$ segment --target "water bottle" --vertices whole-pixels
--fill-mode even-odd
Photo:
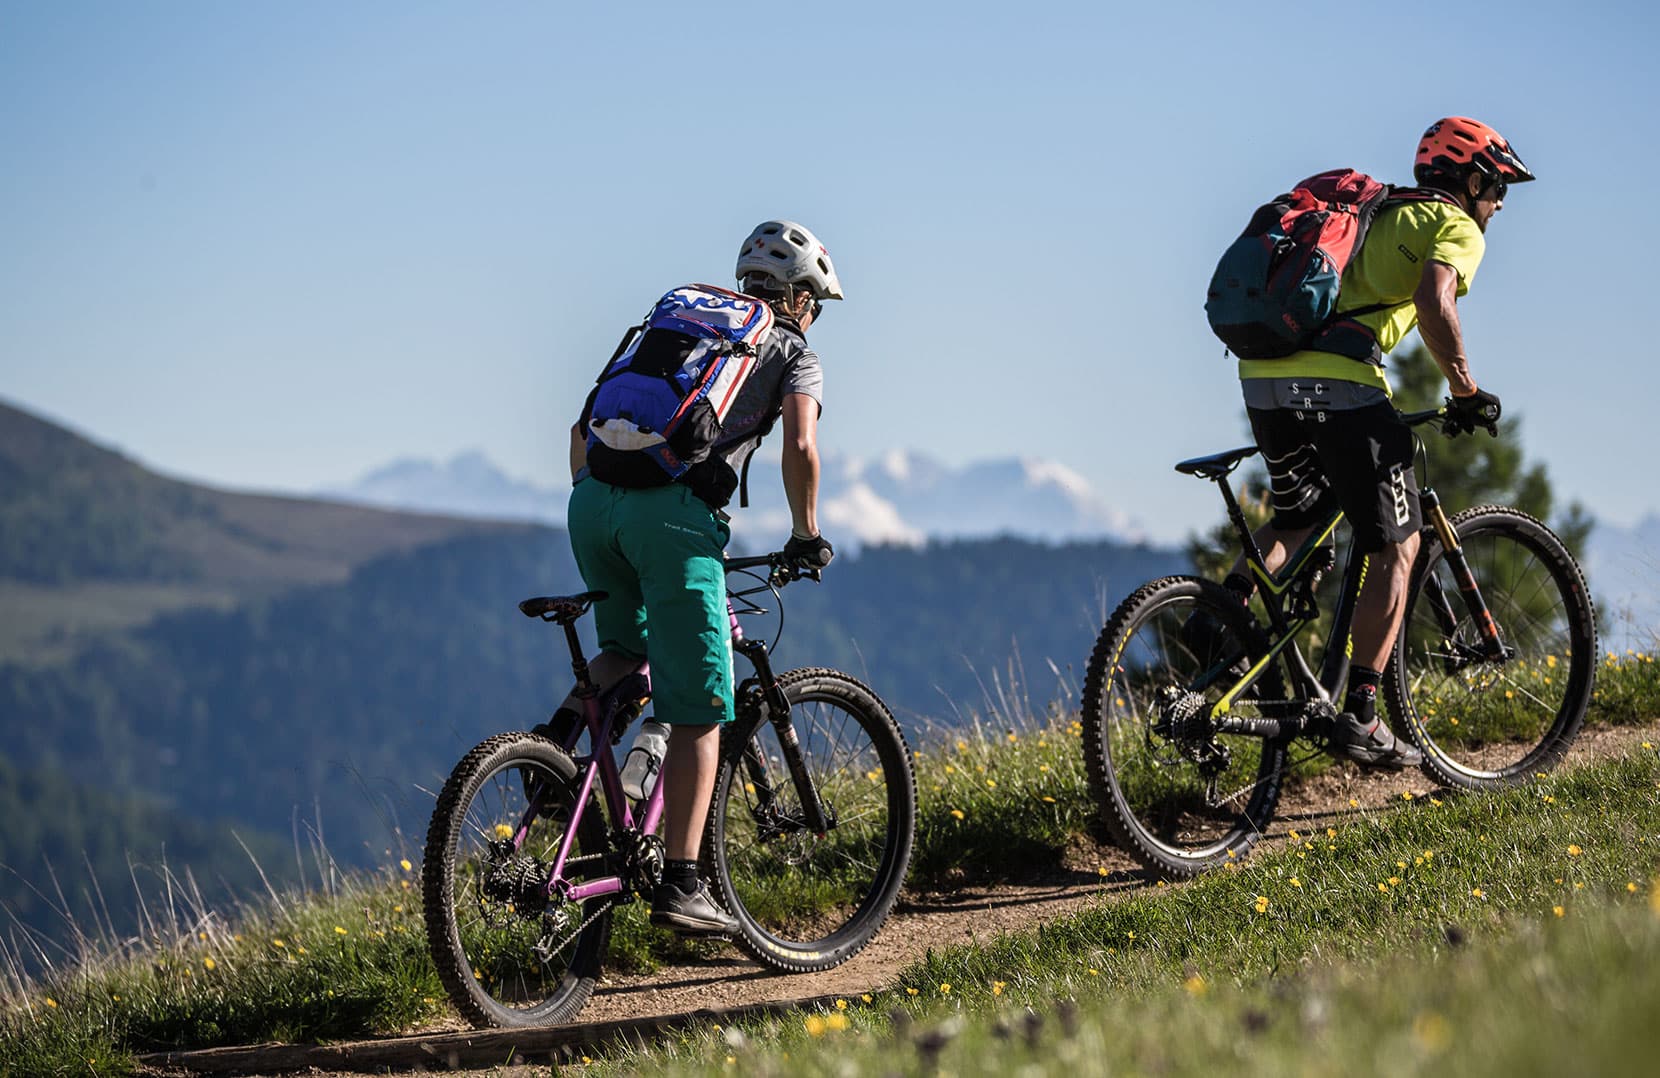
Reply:
[[[626,795],[637,802],[648,797],[655,785],[667,747],[670,731],[666,725],[653,721],[642,723],[624,763],[621,773],[622,786]]]

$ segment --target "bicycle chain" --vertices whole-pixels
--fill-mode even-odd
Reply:
[[[1225,796],[1211,800],[1210,807],[1219,807],[1247,793],[1254,791],[1264,780],[1258,779],[1229,793]],[[1301,763],[1324,754],[1324,750],[1316,748],[1303,756],[1289,759],[1281,770],[1281,774]]]

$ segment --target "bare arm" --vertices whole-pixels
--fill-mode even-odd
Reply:
[[[802,537],[817,536],[816,506],[820,472],[820,463],[816,443],[816,433],[819,409],[819,403],[807,394],[793,393],[785,396],[783,404],[783,429],[782,478],[792,517],[792,528],[795,534]]]
[[[1417,313],[1420,335],[1443,373],[1454,396],[1468,396],[1476,391],[1477,385],[1470,372],[1456,307],[1458,276],[1456,269],[1444,263],[1431,261],[1426,264],[1413,298]]]
[[[580,423],[571,425],[570,434],[569,461],[573,483],[580,469],[586,465],[586,440]]]

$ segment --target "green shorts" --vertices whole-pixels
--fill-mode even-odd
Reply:
[[[725,722],[733,719],[733,664],[723,553],[730,536],[729,528],[708,505],[680,484],[638,489],[616,487],[588,476],[574,485],[568,505],[568,526],[573,552],[587,588],[609,593],[594,609],[600,648],[650,661],[655,716],[659,722],[687,725]]]

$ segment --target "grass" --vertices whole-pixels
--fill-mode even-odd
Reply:
[[[598,1073],[658,1073],[847,1074],[1210,1073],[1222,1068],[1258,1074],[1374,1072],[1533,1074],[1643,1072],[1651,1063],[1646,1020],[1660,1009],[1660,878],[1660,757],[1652,748],[1501,794],[1415,803],[1318,835],[1183,887],[1106,902],[1041,928],[932,954],[904,971],[897,989],[815,1014],[699,1031],[651,1050],[623,1050],[602,1060]]]
[[[1653,959],[1660,932],[1640,915],[1660,858],[1660,761],[1651,749],[1633,758],[1577,769],[1499,795],[1417,800],[1185,885],[1128,896],[1033,931],[935,954],[904,972],[899,989],[819,1016],[814,1034],[802,1021],[760,1023],[740,1031],[710,1031],[605,1064],[620,1070],[716,1066],[730,1054],[757,1070],[830,1071],[844,1055],[856,1069],[998,1073],[1030,1064],[1052,1067],[1102,1043],[1104,1065],[1134,1073],[1165,1052],[1175,1070],[1233,1043],[1276,1044],[1287,1070],[1306,1066],[1308,1046],[1335,1038],[1362,1070],[1386,1033],[1410,1049],[1421,1011],[1430,1044],[1444,1021],[1461,1054],[1467,1028],[1485,1029],[1479,994],[1537,986],[1549,998],[1514,997],[1513,1033],[1561,1035],[1514,1018],[1584,996],[1610,1014],[1629,1014],[1622,987],[1654,1014],[1660,995],[1646,964],[1624,962],[1622,946]],[[425,948],[414,867],[399,863],[322,893],[244,909],[234,925],[201,909],[169,920],[126,947],[111,941],[38,977],[24,977],[13,962],[0,989],[0,1074],[130,1073],[135,1052],[270,1040],[324,1040],[398,1033],[448,1010]],[[1024,876],[1062,862],[1092,819],[1075,718],[1061,710],[917,751],[920,810],[912,886]],[[1628,724],[1660,715],[1660,675],[1651,652],[1604,657],[1589,722]],[[609,962],[614,971],[647,970],[687,954],[634,906],[619,908]],[[1525,940],[1537,940],[1545,966],[1528,966],[1520,987],[1495,979]],[[1380,1033],[1355,1019],[1369,1002],[1387,1011]],[[1541,1045],[1532,1058],[1495,1047],[1492,1059],[1558,1059]],[[1468,944],[1450,968],[1449,924]],[[1329,1017],[1309,1026],[1310,1007]],[[1390,988],[1410,978],[1412,993]]]

